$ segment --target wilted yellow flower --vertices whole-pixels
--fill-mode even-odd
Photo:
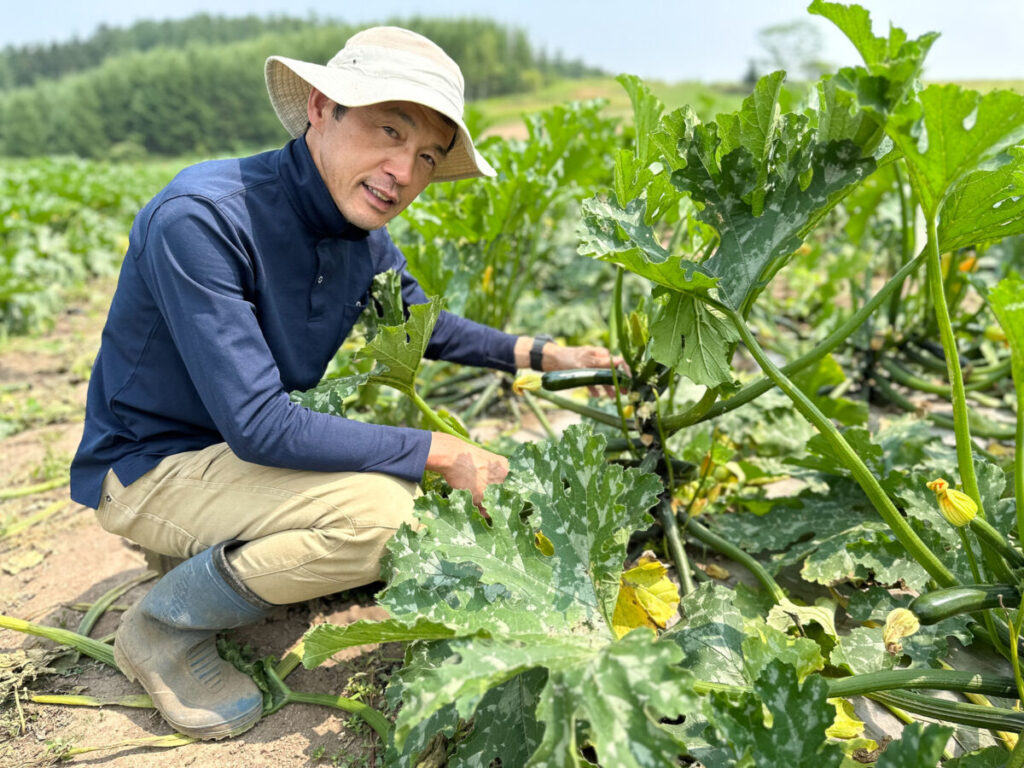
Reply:
[[[918,631],[921,623],[913,612],[905,608],[896,608],[888,614],[883,631],[883,641],[889,653],[897,653],[902,650],[902,646],[899,642],[902,638],[909,637]]]
[[[929,489],[935,492],[940,511],[948,522],[956,527],[962,527],[967,525],[973,520],[977,513],[977,504],[966,494],[958,490],[950,488],[947,482],[941,477],[926,484]]]
[[[541,388],[542,380],[542,374],[537,372],[528,372],[516,377],[513,382],[512,386],[513,392],[517,395],[521,395],[527,391],[535,391]]]

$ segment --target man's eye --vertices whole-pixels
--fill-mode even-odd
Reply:
[[[436,159],[432,156],[427,154],[421,155],[428,163],[432,167],[436,165]]]
[[[383,130],[391,137],[397,137],[398,133],[395,129],[390,126],[383,126]]]

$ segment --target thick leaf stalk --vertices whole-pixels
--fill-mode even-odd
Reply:
[[[691,517],[686,524],[686,531],[699,541],[707,545],[717,552],[742,565],[749,570],[778,604],[787,598],[786,594],[763,565],[748,553],[733,544],[724,538],[715,534],[695,519]]]
[[[946,722],[950,722],[992,730],[1002,730],[1016,732],[1024,731],[1024,712],[1013,710],[945,700],[907,692],[879,692],[867,694],[868,698],[920,715]]]
[[[928,237],[927,250],[927,275],[935,311],[935,315],[946,360],[951,389],[959,473],[965,491],[978,505],[978,515],[984,519],[985,514],[973,462],[973,452],[962,371],[944,289],[935,216],[931,216],[927,222]]]
[[[799,388],[770,360],[747,326],[740,314],[725,307],[721,307],[733,323],[754,359],[771,380],[792,400],[798,411],[820,431],[843,464],[851,473],[896,537],[912,557],[942,586],[954,586],[957,582],[954,576],[913,530],[897,509],[878,481],[835,426]]]

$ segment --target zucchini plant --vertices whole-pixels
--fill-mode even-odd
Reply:
[[[954,86],[920,86],[919,75],[935,34],[912,39],[896,26],[877,38],[865,9],[814,0],[809,10],[833,21],[852,41],[865,62],[821,78],[807,103],[795,103],[779,71],[762,78],[738,111],[704,122],[689,107],[668,113],[638,78],[620,78],[634,105],[634,146],[616,151],[611,188],[582,204],[579,253],[615,265],[609,340],[630,371],[576,372],[538,376],[536,394],[595,418],[598,427],[571,427],[560,440],[516,449],[508,480],[485,495],[486,519],[461,491],[417,501],[422,530],[398,532],[385,561],[387,622],[315,627],[305,639],[305,664],[313,666],[343,647],[385,640],[407,641],[406,664],[389,689],[399,715],[389,745],[389,765],[413,765],[438,733],[449,739],[448,765],[675,766],[682,759],[709,765],[848,765],[852,759],[883,765],[1024,765],[1023,717],[1011,707],[951,702],[911,691],[918,688],[1024,699],[1019,660],[1022,519],[1020,451],[1010,491],[998,455],[975,444],[951,306],[963,290],[941,257],[1024,233],[1024,97],[1008,92],[979,93]],[[787,362],[761,342],[773,336],[761,310],[777,275],[836,220],[854,217],[878,178],[900,185],[904,224],[921,210],[926,245],[915,255],[909,231],[879,286],[820,341]],[[846,379],[832,354],[851,345],[870,318],[907,319],[904,307],[929,307],[928,325],[940,340],[955,447],[945,451],[926,420],[870,425],[865,410],[833,390]],[[1000,744],[950,761],[946,749],[951,727],[913,726],[883,751],[851,729],[838,698],[853,695],[956,725],[1009,733]],[[1016,437],[1022,429],[1024,283],[1010,275],[979,295],[984,315],[999,323],[1010,351],[992,365],[1015,377]],[[649,535],[659,525],[682,586],[678,622],[668,628],[664,608],[676,600],[662,578],[623,570],[631,540]],[[717,550],[750,569],[762,589],[728,589],[700,579],[682,543]],[[782,419],[806,450],[773,466],[741,454],[765,419]],[[1004,657],[1010,675],[991,676],[944,668],[949,639],[984,642]],[[616,388],[616,409],[595,409],[550,392],[595,383]],[[815,602],[781,588],[775,574],[792,564],[806,583],[829,589]],[[785,471],[804,488],[781,505],[757,488]],[[734,364],[741,349],[762,373],[745,379]],[[730,499],[730,514],[708,514],[724,499]],[[940,475],[959,477],[959,490],[935,479]],[[839,632],[841,616],[857,626]]]

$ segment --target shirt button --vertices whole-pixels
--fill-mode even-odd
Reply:
[[[322,284],[324,281],[324,277],[323,275],[319,275],[316,280],[317,285],[318,284]]]

